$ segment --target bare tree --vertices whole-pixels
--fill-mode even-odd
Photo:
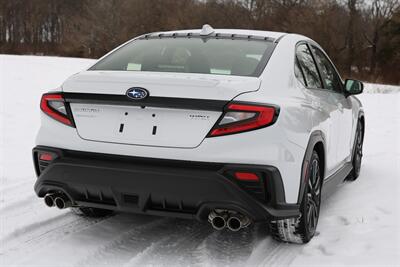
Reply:
[[[365,33],[364,36],[369,44],[371,49],[370,66],[370,73],[372,76],[376,76],[376,68],[378,59],[377,56],[382,34],[385,27],[387,27],[392,17],[395,10],[399,8],[400,3],[396,0],[373,0],[372,4],[369,10],[369,14],[368,15],[371,22],[372,28],[370,33]]]
[[[0,53],[37,54],[88,57],[97,58],[119,44],[135,36],[148,32],[188,28],[200,28],[202,24],[207,23],[220,28],[244,28],[299,33],[310,37],[320,43],[345,75],[370,80],[382,79],[380,81],[400,82],[398,67],[400,63],[400,15],[398,0],[95,0],[0,0]]]
[[[347,34],[346,38],[347,56],[346,67],[345,71],[348,77],[349,75],[349,78],[352,74],[352,67],[354,62],[355,54],[355,46],[354,42],[355,30],[355,25],[357,17],[357,4],[358,0],[349,0],[347,1],[347,5],[349,12],[349,18]]]

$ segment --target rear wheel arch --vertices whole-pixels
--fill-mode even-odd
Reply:
[[[359,115],[359,119],[358,119],[362,124],[363,133],[363,137],[364,139],[365,131],[365,120],[364,113],[361,111]]]
[[[352,168],[349,174],[347,175],[346,180],[349,181],[354,181],[358,178],[360,174],[362,156],[362,148],[364,139],[365,131],[365,123],[364,116],[360,113],[358,117],[357,122],[356,130],[354,136],[354,142],[352,150],[351,159]],[[361,136],[360,134],[361,131]]]
[[[313,145],[309,147],[307,151],[311,151],[311,157],[307,158],[307,153],[305,157],[305,162],[309,161],[309,164],[304,164],[307,170],[304,174],[305,187],[303,189],[302,199],[299,206],[300,216],[296,218],[291,218],[272,221],[269,224],[270,232],[274,239],[279,241],[302,244],[309,242],[315,234],[319,217],[321,200],[322,184],[323,177],[321,174],[321,160],[320,155],[324,156],[323,144],[320,140],[315,143],[312,141]]]
[[[300,204],[303,198],[304,190],[306,184],[305,177],[305,172],[314,150],[317,152],[320,159],[320,168],[322,172],[322,181],[324,180],[325,168],[326,156],[325,150],[326,148],[324,135],[322,131],[318,130],[312,132],[310,136],[304,157],[302,163],[300,178],[300,183],[297,203]]]
[[[362,125],[362,138],[364,141],[365,133],[365,119],[363,110],[360,110],[358,115],[358,119],[355,122],[355,127],[357,130],[357,126],[360,121]],[[355,144],[357,132],[355,129],[354,136],[352,137],[354,141],[352,149],[351,160],[353,160],[354,153],[355,147],[356,144]]]
[[[325,171],[325,150],[324,143],[320,141],[318,141],[315,145],[313,150],[315,150],[316,151],[318,155],[320,160],[319,163],[321,172],[321,176],[324,177]],[[323,179],[321,179],[322,184],[323,186]]]

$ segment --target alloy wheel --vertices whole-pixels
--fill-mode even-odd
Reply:
[[[357,129],[357,135],[355,153],[354,166],[356,174],[357,175],[359,174],[361,166],[361,162],[363,154],[362,155],[363,139],[363,132],[362,125],[359,121]]]
[[[313,159],[310,166],[309,173],[307,193],[307,198],[306,215],[305,213],[306,218],[307,226],[309,234],[312,236],[314,235],[317,225],[319,216],[321,197],[321,179],[320,172],[319,163],[318,159]]]

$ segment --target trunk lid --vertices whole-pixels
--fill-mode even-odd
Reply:
[[[174,73],[118,72],[114,71],[87,71],[74,75],[63,84],[62,88],[70,105],[79,136],[86,140],[134,145],[192,148],[197,147],[206,136],[223,112],[223,106],[241,93],[259,90],[260,82],[259,78],[251,77]],[[134,86],[144,88],[150,93],[148,98],[138,101],[129,99],[126,95],[126,91]]]

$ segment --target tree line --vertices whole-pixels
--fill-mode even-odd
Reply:
[[[400,2],[396,0],[0,0],[0,53],[50,55],[97,58],[123,42],[143,33],[156,31],[200,28],[205,22],[216,28],[236,28],[279,31],[304,34],[318,42],[326,51],[337,65],[343,77],[352,77],[373,82],[400,84]]]

